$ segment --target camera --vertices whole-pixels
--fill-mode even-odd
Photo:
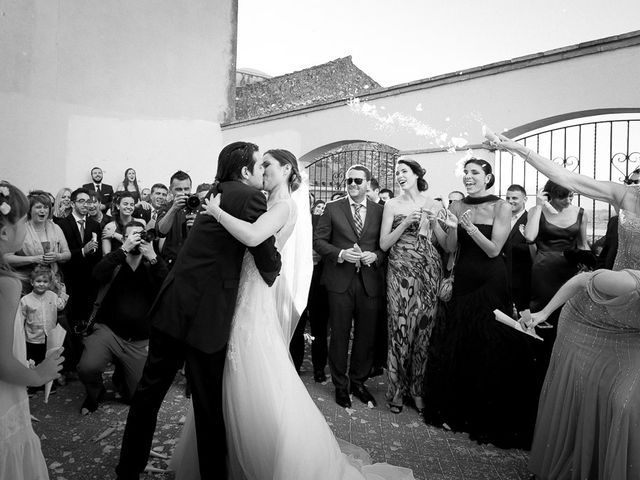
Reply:
[[[140,238],[141,240],[146,242],[151,243],[155,240],[156,236],[156,233],[154,229],[153,229],[148,230],[139,232]]]
[[[191,194],[187,197],[184,210],[186,214],[197,212],[199,209],[201,205],[201,201],[197,194]]]

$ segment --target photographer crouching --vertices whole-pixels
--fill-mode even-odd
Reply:
[[[167,264],[171,268],[177,257],[179,252],[187,237],[188,233],[194,222],[201,205],[200,198],[196,195],[191,195],[192,180],[186,172],[180,170],[173,174],[170,180],[170,191],[173,199],[158,216],[156,231],[159,237],[165,239],[160,254]]]
[[[125,227],[124,242],[121,247],[103,257],[93,270],[93,276],[101,286],[97,301],[99,305],[92,332],[84,339],[84,350],[78,366],[79,377],[85,387],[87,395],[81,407],[82,415],[94,412],[105,392],[102,375],[110,361],[116,366],[113,381],[117,391],[126,402],[132,396],[140,379],[147,356],[149,333],[146,316],[168,272],[167,264],[157,256],[153,248],[153,234],[144,231],[144,223],[132,219]]]

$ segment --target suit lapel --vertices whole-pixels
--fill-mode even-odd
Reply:
[[[371,216],[373,215],[373,210],[372,206],[375,203],[367,199],[366,206],[366,212],[365,219],[362,231],[360,237],[364,236],[365,232],[366,232],[370,225],[372,220]]]
[[[343,211],[344,214],[356,237],[357,238],[356,228],[354,218],[353,220],[353,215],[351,211],[350,203],[348,197],[347,197],[342,201],[340,202],[340,206]]]
[[[511,241],[516,234],[519,233],[520,225],[525,224],[526,224],[527,218],[527,211],[525,211],[516,222],[511,230],[507,240],[507,242],[511,242]]]

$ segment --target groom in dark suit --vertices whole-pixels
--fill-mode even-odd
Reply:
[[[211,216],[199,214],[150,312],[150,334],[148,360],[132,401],[122,442],[119,465],[115,468],[119,479],[137,479],[146,466],[159,409],[177,371],[186,359],[188,380],[191,385],[201,479],[226,479],[226,437],[222,409],[222,382],[226,348],[237,296],[242,262],[246,247],[235,239]],[[266,198],[261,192],[264,171],[257,145],[245,142],[235,142],[225,147],[218,156],[217,191],[223,193],[221,207],[231,215],[252,223],[266,211]],[[268,285],[273,285],[281,266],[280,256],[275,247],[275,241],[273,237],[259,245],[249,249],[262,276]]]
[[[351,407],[349,392],[365,403],[370,401],[375,405],[376,401],[364,385],[373,366],[377,318],[379,310],[379,297],[384,294],[381,267],[384,261],[384,254],[379,245],[379,241],[383,207],[367,198],[366,194],[371,176],[370,171],[362,165],[353,165],[347,172],[346,179],[348,196],[328,203],[314,233],[314,250],[323,257],[325,263],[322,280],[328,292],[330,316],[329,321],[330,329],[329,364],[335,391],[336,402],[343,407]],[[350,364],[347,370],[348,349],[353,318],[353,339]]]
[[[530,300],[531,274],[532,261],[530,247],[523,234],[528,217],[525,207],[527,199],[525,190],[522,186],[515,184],[508,187],[506,194],[506,200],[512,207],[511,231],[505,243],[505,251],[514,306],[518,312],[528,309]]]

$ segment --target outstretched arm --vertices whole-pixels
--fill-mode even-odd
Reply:
[[[253,223],[248,222],[237,218],[225,212],[220,207],[220,193],[211,200],[207,199],[206,201],[205,213],[212,216],[235,238],[242,243],[250,247],[256,246],[275,234],[283,227],[287,220],[289,215],[289,202],[281,202],[277,203],[263,214]]]
[[[593,288],[602,296],[612,298],[627,294],[637,288],[636,280],[627,272],[623,271],[597,270],[599,271],[581,273],[573,277],[565,283],[549,302],[541,311],[532,314],[532,323],[526,326],[534,326],[546,320],[555,310],[561,306],[578,292],[586,287],[588,281],[593,277]]]
[[[625,186],[608,181],[599,181],[584,175],[573,172],[540,155],[532,150],[502,135],[498,135],[501,141],[497,146],[502,149],[506,150],[523,158],[537,170],[542,173],[554,182],[570,190],[593,199],[610,203],[617,207],[620,207],[625,191]]]

